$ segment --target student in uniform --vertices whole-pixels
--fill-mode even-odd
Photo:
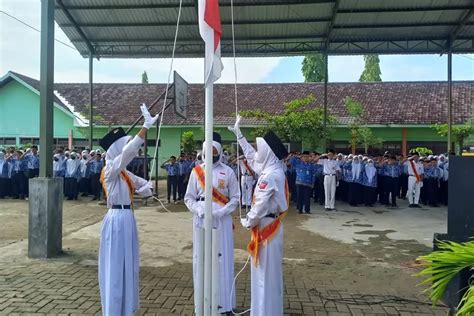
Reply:
[[[170,199],[171,195],[172,192],[173,195],[173,201],[176,205],[177,201],[176,199],[177,197],[178,178],[179,172],[179,166],[176,161],[176,157],[175,156],[171,156],[169,160],[165,161],[161,166],[161,168],[166,170],[167,174],[167,197],[168,203],[171,203]]]
[[[441,176],[441,170],[438,166],[436,158],[432,157],[429,162],[424,174],[427,181],[427,188],[426,192],[427,196],[427,204],[433,207],[438,207],[439,183]]]
[[[178,193],[178,200],[182,200],[184,199],[185,189],[184,184],[186,176],[186,164],[184,156],[184,154],[181,154],[177,162],[178,166],[178,175],[177,179],[178,183],[177,185]]]
[[[417,152],[413,152],[411,157],[403,163],[407,164],[408,174],[409,175],[408,182],[408,191],[407,195],[409,202],[409,207],[420,207],[419,205],[420,193],[420,189],[423,184],[423,176],[424,170],[423,166],[419,161],[419,155]]]
[[[363,166],[361,160],[359,156],[354,156],[350,167],[346,171],[350,172],[349,196],[349,204],[355,207],[362,202],[362,184],[361,186],[362,178],[362,170]]]
[[[217,229],[217,237],[219,245],[219,256],[218,260],[219,272],[219,313],[224,314],[230,314],[235,306],[236,302],[235,295],[235,291],[232,292],[232,288],[234,276],[234,250],[232,214],[239,205],[239,187],[236,175],[231,168],[224,164],[222,160],[222,151],[221,138],[219,134],[214,133],[212,145],[213,149],[212,184],[213,184],[212,205],[213,226]],[[205,164],[201,164],[196,166],[191,174],[184,199],[186,206],[193,214],[193,280],[195,289],[200,285],[199,278],[203,276],[203,271],[198,271],[198,255],[199,245],[204,243],[202,231],[204,227],[205,205]],[[208,143],[204,142],[203,147],[203,153]],[[198,297],[195,297],[195,306],[199,305],[197,301]]]
[[[103,167],[103,163],[102,158],[100,152],[96,151],[93,159],[89,162],[90,168],[90,182],[91,192],[93,196],[92,201],[100,200],[101,192],[102,192],[102,188],[100,184],[100,175]]]
[[[66,170],[65,177],[64,181],[66,189],[65,194],[68,200],[78,200],[78,184],[80,177],[80,167],[81,163],[79,157],[77,157],[76,152],[70,152],[70,158],[66,162]]]
[[[305,213],[310,214],[311,212],[310,208],[311,200],[311,196],[315,180],[315,172],[313,163],[310,161],[309,152],[303,152],[300,158],[297,162],[295,166],[296,170],[296,179],[297,201],[297,207],[299,214]]]
[[[91,191],[90,188],[90,166],[89,162],[91,158],[90,157],[88,150],[83,150],[81,154],[80,167],[80,171],[79,192],[83,197],[89,195]]]
[[[251,254],[251,316],[276,316],[283,315],[283,271],[282,267],[283,253],[283,227],[282,220],[286,213],[289,206],[289,195],[287,182],[284,169],[284,160],[288,155],[286,148],[278,137],[272,132],[267,133],[263,138],[256,137],[257,151],[252,147],[240,131],[240,117],[237,117],[235,125],[229,128],[236,136],[246,158],[255,161],[254,171],[259,175],[256,185],[252,207],[246,218],[241,220],[243,226],[252,230],[252,238],[247,248]],[[261,233],[266,230],[266,234]]]
[[[449,164],[447,159],[445,155],[440,155],[438,162],[438,165],[441,170],[440,185],[440,198],[439,200],[441,204],[446,205],[447,205],[448,197],[448,188],[449,168]]]
[[[335,160],[334,153],[332,149],[328,151],[326,159],[322,159],[322,156],[316,163],[323,165],[324,182],[325,200],[325,211],[331,211],[335,210],[335,195],[336,189],[337,175],[340,170],[339,164],[337,160]]]
[[[39,161],[38,148],[35,144],[29,149],[27,150],[25,154],[23,159],[25,160],[27,170],[26,174],[27,178],[25,187],[26,193],[25,195],[28,196],[29,192],[29,179],[31,179],[39,176]]]
[[[385,192],[384,201],[390,203],[391,207],[397,207],[396,200],[399,194],[399,187],[398,180],[401,174],[400,166],[396,158],[397,157],[393,155],[389,157],[388,161],[385,162],[384,167]]]
[[[106,162],[101,175],[101,181],[106,193],[108,211],[102,223],[100,238],[98,269],[99,275],[99,285],[103,316],[132,315],[139,309],[139,245],[137,228],[132,205],[134,193],[146,196],[151,196],[153,186],[151,182],[127,172],[126,167],[137,154],[140,147],[143,143],[147,130],[156,124],[159,115],[152,117],[145,105],[141,105],[141,110],[145,121],[142,128],[133,139],[125,133],[122,128],[113,129],[100,141],[100,145],[106,150]]]
[[[377,199],[376,193],[377,183],[377,171],[375,167],[373,159],[368,159],[367,163],[363,167],[361,173],[362,173],[363,199],[364,205],[368,207],[372,207]]]
[[[5,153],[2,149],[0,152],[0,199],[4,199],[7,195],[7,191],[8,181],[7,182],[9,168],[7,160],[5,158]]]
[[[26,190],[25,185],[26,183],[25,178],[26,178],[25,174],[26,170],[24,162],[22,160],[23,152],[19,150],[16,150],[10,160],[13,166],[12,171],[12,195],[14,199],[25,199],[26,195]]]

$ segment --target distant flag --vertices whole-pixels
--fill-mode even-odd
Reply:
[[[199,28],[200,34],[205,43],[205,69],[204,80],[205,86],[216,81],[220,78],[223,67],[221,60],[221,36],[222,32],[218,0],[199,0]]]

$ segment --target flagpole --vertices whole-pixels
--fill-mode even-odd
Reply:
[[[205,231],[204,242],[204,316],[212,316],[212,225],[213,221],[212,216],[212,181],[213,161],[212,157],[213,147],[212,145],[213,141],[213,82],[208,82],[205,89],[205,140],[206,144],[205,151],[205,206],[204,227]]]

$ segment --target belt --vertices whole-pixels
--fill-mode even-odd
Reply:
[[[131,209],[131,205],[112,205],[112,209]]]
[[[326,176],[335,176],[335,174],[323,174]]]
[[[265,217],[275,218],[279,215],[275,214],[269,214],[265,215]]]
[[[195,199],[197,200],[195,201],[205,201],[205,197],[199,197]]]

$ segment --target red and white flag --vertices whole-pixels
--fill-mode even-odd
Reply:
[[[221,36],[222,32],[218,0],[199,0],[199,28],[200,34],[205,43],[205,65],[204,82],[205,86],[216,81],[216,80],[220,78],[223,67],[221,60]]]

